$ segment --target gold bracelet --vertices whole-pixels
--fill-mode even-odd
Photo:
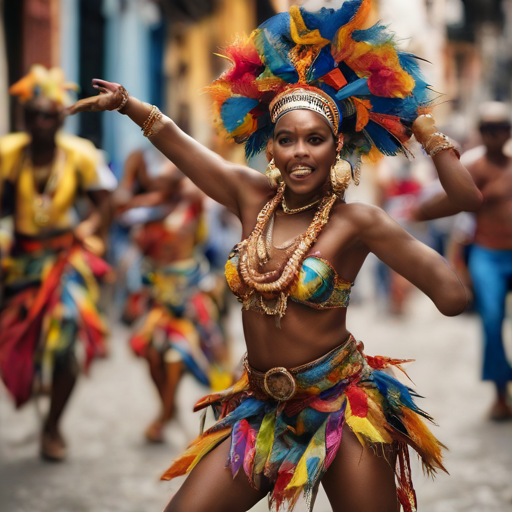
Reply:
[[[153,105],[150,112],[149,116],[143,124],[141,128],[145,137],[150,137],[155,134],[153,134],[152,129],[154,125],[162,116],[162,114],[158,108],[154,105]]]
[[[121,86],[119,90],[122,96],[121,102],[118,107],[114,109],[122,114],[121,110],[124,108],[130,96],[127,90],[122,86]]]
[[[425,152],[432,158],[440,152],[447,150],[453,150],[459,160],[460,158],[460,154],[456,147],[446,135],[439,132],[434,132],[429,136],[427,140],[423,145]]]

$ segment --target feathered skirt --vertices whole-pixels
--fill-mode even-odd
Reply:
[[[196,404],[195,411],[212,405],[218,421],[199,436],[165,473],[161,479],[168,480],[191,471],[205,455],[227,438],[231,437],[231,447],[227,465],[235,476],[241,469],[245,472],[252,486],[259,488],[262,476],[267,477],[274,486],[268,500],[279,510],[284,503],[292,509],[301,493],[311,496],[338,451],[345,422],[364,446],[369,446],[379,454],[396,453],[395,471],[397,482],[397,496],[405,512],[416,511],[416,498],[412,483],[408,447],[414,448],[421,458],[426,471],[432,473],[439,469],[443,470],[441,450],[443,446],[431,433],[420,417],[432,421],[431,417],[415,405],[413,398],[419,395],[390,375],[388,369],[407,361],[364,355],[361,344],[351,336],[346,342],[316,361],[293,369],[275,368],[265,373],[257,372],[245,362],[245,372],[238,382],[225,391],[207,396]]]
[[[51,384],[53,370],[56,365],[74,363],[74,357],[80,345],[85,370],[94,356],[105,354],[104,338],[107,333],[107,328],[96,306],[99,296],[98,280],[110,271],[110,267],[101,259],[75,243],[71,232],[45,239],[34,239],[23,237],[17,240],[11,256],[2,260],[4,299],[0,312],[0,375],[19,407],[31,397],[34,376],[38,374],[43,385],[47,387]]]
[[[157,266],[151,265],[149,261],[144,262],[148,268],[143,277],[143,282],[147,287],[150,298],[149,310],[142,324],[136,331],[129,342],[137,356],[145,357],[148,345],[152,347],[160,353],[165,361],[175,351],[188,369],[199,382],[214,389],[223,389],[231,383],[230,379],[215,362],[217,352],[220,347],[225,345],[224,336],[220,324],[218,309],[210,295],[201,289],[201,283],[207,274],[199,261],[187,260],[182,262]]]

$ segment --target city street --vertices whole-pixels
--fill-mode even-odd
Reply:
[[[193,402],[207,391],[187,376],[179,391],[179,420],[168,427],[166,445],[147,445],[142,436],[143,429],[156,413],[157,402],[143,361],[136,360],[129,351],[126,342],[128,330],[119,324],[113,328],[110,357],[94,363],[89,376],[81,379],[64,422],[64,427],[69,446],[69,460],[62,464],[47,463],[38,459],[38,436],[41,412],[48,405],[41,399],[16,412],[4,390],[0,390],[0,511],[5,512],[160,512],[181,482],[159,482],[159,476],[198,430],[198,418],[190,412]],[[419,405],[435,417],[440,426],[433,427],[434,433],[451,449],[446,455],[446,465],[452,476],[439,475],[434,482],[423,476],[417,459],[413,456],[413,473],[421,512],[512,512],[512,423],[492,423],[485,419],[493,393],[490,384],[479,382],[479,358],[480,344],[478,319],[471,315],[449,318],[441,316],[427,298],[417,294],[409,306],[410,314],[405,318],[393,318],[381,313],[373,303],[363,304],[361,299],[349,309],[349,327],[365,344],[367,353],[388,355],[399,358],[414,358],[418,361],[408,366],[409,374],[423,398]],[[240,321],[235,309],[232,322],[235,355],[242,354]],[[320,493],[315,512],[331,511],[325,496]],[[262,501],[254,510],[260,512],[268,509]]]

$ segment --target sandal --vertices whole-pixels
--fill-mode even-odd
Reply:
[[[147,441],[151,443],[159,444],[164,442],[164,438],[163,431],[164,426],[163,423],[157,420],[149,425],[145,431],[144,435]]]
[[[54,462],[59,462],[63,461],[66,457],[67,453],[66,445],[64,440],[60,434],[52,434],[44,430],[41,436],[40,454],[43,459]]]

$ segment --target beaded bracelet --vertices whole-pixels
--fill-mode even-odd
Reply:
[[[123,113],[121,111],[127,103],[130,96],[127,90],[122,86],[121,86],[119,90],[122,96],[121,102],[118,107],[115,108],[115,110],[121,113]]]

